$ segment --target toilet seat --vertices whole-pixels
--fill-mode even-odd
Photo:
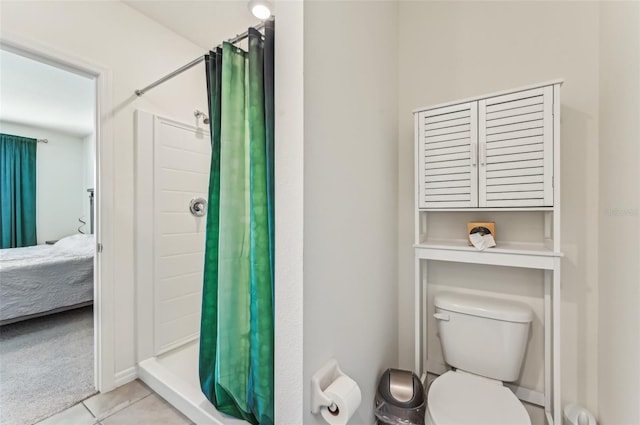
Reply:
[[[531,425],[530,418],[523,405],[511,391],[497,382],[491,382],[485,379],[468,374],[450,371],[437,378],[432,384],[429,390],[427,400],[427,425]]]

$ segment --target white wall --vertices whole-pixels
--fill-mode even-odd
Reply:
[[[82,224],[77,220],[83,216],[83,202],[85,198],[83,191],[83,146],[80,138],[48,129],[40,128],[13,123],[0,122],[0,132],[26,137],[40,139],[48,139],[49,143],[37,143],[36,172],[36,221],[37,243],[42,244],[50,240],[55,240],[78,233],[77,229]]]
[[[310,414],[309,385],[312,374],[333,357],[345,372],[358,382],[362,391],[362,405],[350,423],[357,424],[373,424],[372,405],[378,378],[386,368],[397,364],[397,339],[396,194],[397,180],[396,71],[395,50],[397,46],[397,5],[393,2],[310,2],[304,4],[304,353],[304,425],[325,423],[319,416]]]
[[[599,423],[603,425],[631,425],[640,423],[640,270],[639,260],[640,243],[640,123],[640,2],[607,2],[600,5],[600,109],[600,192],[599,224],[600,236],[599,263],[599,356],[598,360],[599,384]]]
[[[586,2],[448,2],[406,1],[399,4],[398,76],[399,260],[399,328],[400,366],[410,368],[413,364],[413,136],[412,109],[420,107],[563,77],[561,119],[562,249],[564,253],[562,279],[562,379],[564,402],[577,401],[597,413],[598,395],[597,351],[598,273],[598,232],[594,230],[598,223],[598,4]],[[533,307],[536,316],[520,383],[542,390],[543,364],[541,337],[542,289],[542,274],[535,271],[467,265],[432,264],[428,278],[434,289],[452,286],[464,291],[475,291],[522,300]],[[515,219],[496,214],[497,230],[508,228],[513,236],[535,239],[534,229],[518,228],[518,222],[527,223],[526,214],[517,214]],[[451,225],[464,227],[468,218],[483,219],[495,217],[490,213],[463,214],[441,218]],[[540,220],[534,215],[535,228],[540,228]],[[429,351],[433,358],[441,358],[440,353]]]
[[[106,143],[113,143],[115,161],[114,198],[113,246],[104,246],[114,254],[114,287],[115,307],[114,341],[116,378],[123,379],[134,376],[134,310],[134,246],[133,242],[134,194],[133,190],[134,172],[134,145],[133,112],[136,107],[186,122],[194,122],[193,109],[207,110],[204,66],[197,66],[139,98],[134,95],[134,90],[142,87],[204,53],[202,49],[120,2],[77,2],[47,1],[39,2],[3,1],[0,22],[3,36],[8,36],[42,46],[108,70],[111,74],[111,109],[101,111],[101,121],[110,125],[114,135]]]
[[[308,388],[308,383],[303,381],[303,360],[304,356],[303,339],[303,288],[304,152],[304,108],[303,1],[277,0],[274,5],[277,18],[277,30],[275,34],[275,104],[275,132],[277,139],[275,146],[275,203],[277,207],[275,211],[275,330],[274,375],[275,423],[285,425],[297,425],[303,423],[304,388]]]

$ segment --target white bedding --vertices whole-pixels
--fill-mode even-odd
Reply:
[[[0,250],[0,324],[12,322],[21,317],[44,313],[53,310],[57,310],[93,300],[93,256],[95,245],[93,235],[75,235],[62,239],[54,245],[41,245],[23,248],[4,249]]]

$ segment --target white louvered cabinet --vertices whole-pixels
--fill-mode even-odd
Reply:
[[[478,202],[477,143],[478,139],[477,114],[477,102],[471,102],[430,110],[420,114],[419,122],[419,154],[421,170],[423,177],[420,181],[420,192],[422,196],[421,207],[444,208],[461,208],[477,206]]]
[[[447,366],[430,360],[427,355],[428,290],[429,263],[435,261],[542,270],[544,275],[544,392],[514,384],[508,385],[521,400],[544,407],[546,425],[562,425],[560,340],[561,301],[560,292],[561,277],[560,212],[560,79],[526,87],[415,110],[415,231],[414,235],[415,371],[421,374],[427,371],[438,374],[445,372]],[[501,217],[506,227],[517,225],[537,228],[540,233],[528,240],[507,240],[498,232],[496,247],[481,252],[466,243],[466,221],[495,221],[498,230],[501,224],[497,217]]]
[[[553,86],[544,87],[478,100],[479,146],[480,164],[478,168],[480,185],[479,190],[479,207],[536,207],[553,206]]]
[[[553,195],[553,144],[555,127],[560,124],[554,120],[554,90],[559,90],[559,84],[507,93],[419,111],[415,115],[418,146],[418,177],[419,209],[552,207],[554,202]]]

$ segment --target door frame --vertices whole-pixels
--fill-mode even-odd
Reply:
[[[83,59],[55,49],[15,35],[2,32],[0,36],[0,48],[83,76],[93,78],[95,82],[95,178],[96,194],[94,212],[94,229],[96,241],[96,254],[94,258],[94,382],[96,390],[104,393],[116,387],[115,375],[114,316],[114,252],[113,248],[114,188],[114,149],[112,123],[112,75],[109,69],[87,62]]]

